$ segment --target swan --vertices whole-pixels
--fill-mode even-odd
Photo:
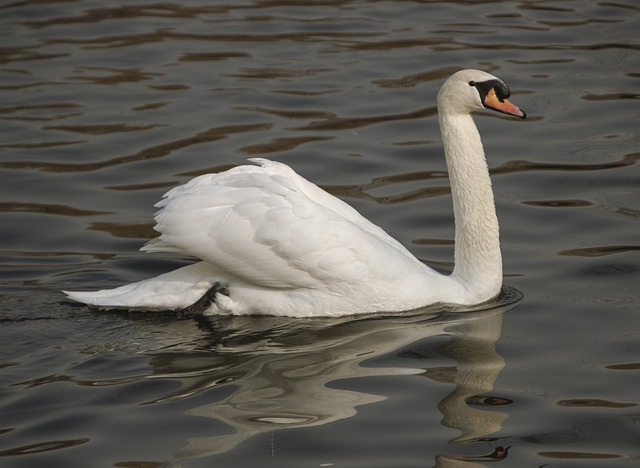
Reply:
[[[489,173],[480,136],[470,113],[475,110],[488,109],[523,118],[527,115],[508,100],[511,91],[502,80],[484,71],[467,69],[455,73],[444,82],[437,96],[438,116],[450,180],[455,222],[455,266],[451,275],[444,275],[423,264],[402,245],[347,204],[300,176],[287,165],[261,158],[249,159],[252,164],[239,166],[221,173],[201,175],[167,192],[157,205],[155,229],[161,234],[140,249],[147,252],[169,252],[189,255],[200,261],[155,277],[112,289],[88,292],[63,291],[70,299],[98,308],[158,311],[163,310],[191,311],[196,313],[245,315],[254,314],[301,317],[350,315],[364,313],[406,311],[438,303],[473,305],[490,300],[499,293],[502,285],[502,264],[498,223]]]

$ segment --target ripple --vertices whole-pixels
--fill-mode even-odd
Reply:
[[[580,298],[574,302],[578,304],[597,305],[622,305],[631,304],[635,303],[637,299],[630,296],[614,296],[601,295],[597,296],[593,296]]]
[[[606,453],[588,452],[555,451],[545,451],[537,453],[542,457],[548,458],[563,459],[576,459],[593,460],[608,459],[623,458],[623,455]]]
[[[640,99],[640,93],[619,93],[599,94],[587,93],[582,96],[582,99],[593,101],[615,100],[634,99]]]
[[[208,52],[204,53],[183,53],[178,60],[185,62],[217,61],[230,59],[237,58],[250,58],[251,54],[244,52]]]
[[[523,204],[531,206],[536,206],[557,208],[561,207],[562,208],[568,207],[573,208],[577,207],[590,206],[592,205],[592,203],[584,200],[569,199],[567,200],[552,200],[530,201],[522,201]]]
[[[80,439],[58,440],[37,443],[0,451],[0,457],[23,455],[28,455],[37,453],[48,452],[84,444],[91,440],[87,438],[78,438]]]
[[[399,78],[389,79],[381,79],[372,81],[372,83],[384,88],[402,88],[413,87],[421,83],[436,80],[440,80],[445,78],[459,70],[459,67],[446,67],[416,74],[407,75]]]
[[[265,154],[291,150],[303,144],[318,141],[324,141],[334,139],[334,137],[322,136],[307,136],[305,137],[276,138],[266,143],[261,143],[241,148],[238,151],[249,154]]]
[[[69,172],[92,171],[104,168],[138,161],[163,157],[168,155],[177,150],[194,145],[216,141],[225,138],[230,134],[269,129],[272,124],[264,123],[257,124],[233,125],[213,128],[195,135],[144,149],[135,154],[113,158],[105,161],[80,164],[76,163],[56,163],[40,161],[11,161],[0,163],[0,167],[12,169],[37,169],[52,172]]]
[[[601,265],[586,269],[584,271],[585,274],[599,276],[608,276],[616,274],[625,274],[636,273],[638,270],[638,268],[634,266],[618,264],[610,264],[606,265]]]
[[[70,125],[48,126],[42,127],[45,129],[67,131],[67,132],[88,134],[93,135],[98,135],[116,133],[141,131],[159,127],[163,127],[166,125],[153,124],[141,125],[119,124],[104,124],[100,125]]]
[[[512,160],[492,170],[492,174],[499,174],[526,171],[598,171],[610,169],[615,169],[632,166],[636,165],[640,159],[640,152],[628,154],[624,156],[620,160],[602,163],[588,164],[541,163],[524,160]]]
[[[0,364],[13,386],[4,385],[2,455],[32,466],[90,464],[99,459],[123,468],[162,468],[177,464],[260,466],[271,445],[287,441],[280,465],[416,466],[435,463],[441,450],[460,449],[441,463],[486,463],[507,456],[532,459],[532,464],[589,464],[634,453],[638,443],[628,414],[638,410],[632,384],[638,372],[637,297],[632,283],[637,275],[637,134],[634,104],[637,100],[637,0],[553,2],[388,2],[247,0],[239,2],[101,2],[15,1],[0,4],[0,19],[8,41],[0,50],[1,138],[0,163],[5,192],[0,208],[9,237],[1,255],[3,318],[7,343]],[[93,313],[63,301],[58,290],[81,284],[109,287],[184,265],[185,258],[142,259],[131,239],[155,236],[147,208],[155,195],[188,177],[229,169],[250,154],[275,154],[337,196],[348,198],[422,257],[437,257],[431,264],[451,270],[436,253],[449,253],[453,242],[449,184],[440,148],[435,107],[438,83],[461,67],[482,68],[507,80],[532,118],[515,122],[478,119],[494,178],[507,264],[517,264],[518,275],[506,274],[530,299],[521,307],[521,293],[506,286],[501,297],[479,307],[481,312],[510,304],[504,317],[505,334],[496,345],[501,355],[493,367],[482,364],[503,325],[454,307],[335,320],[294,320],[248,317],[177,320],[171,315]],[[498,446],[505,435],[488,429],[500,412],[520,436],[509,438],[513,454]],[[472,382],[493,382],[502,363],[513,391],[463,388]],[[531,323],[552,314],[558,333],[532,333]],[[322,429],[325,444],[309,443],[312,425],[352,418]],[[452,443],[445,421],[460,421],[459,431],[474,437]],[[223,459],[185,459],[218,450],[227,452]],[[584,424],[588,418],[619,423],[611,426]],[[451,408],[426,395],[447,394]],[[535,419],[516,409],[523,404],[539,413]],[[202,442],[182,459],[174,451]],[[443,418],[442,407],[466,418]],[[551,264],[556,282],[541,274]],[[471,362],[440,354],[446,349]],[[478,410],[486,410],[488,420],[478,421]],[[361,405],[388,398],[376,408]],[[583,389],[599,377],[605,384]],[[400,221],[399,209],[414,222]],[[567,339],[576,351],[567,355]]]
[[[66,216],[92,216],[97,215],[112,214],[113,212],[106,211],[84,210],[65,205],[19,202],[0,202],[0,212],[25,212],[57,215]]]
[[[607,400],[597,399],[568,399],[566,400],[561,400],[556,403],[560,406],[575,407],[605,408],[625,408],[636,407],[639,405],[636,403],[616,402]]]
[[[221,13],[227,11],[227,7],[210,6],[208,7],[190,7],[172,3],[164,4],[142,5],[123,5],[107,8],[97,8],[87,9],[78,15],[64,15],[43,20],[37,21],[24,21],[22,25],[35,29],[46,28],[52,26],[86,23],[98,23],[115,18],[130,19],[135,18],[154,17],[169,18],[167,17],[180,18],[190,18],[200,14],[215,13]]]
[[[3,120],[36,121],[47,121],[63,119],[82,114],[76,110],[83,108],[83,106],[77,103],[61,102],[59,103],[34,104],[6,107],[0,108],[0,115],[7,115],[8,117],[2,116]],[[74,110],[74,112],[60,112],[60,110]]]
[[[307,76],[311,76],[323,73],[335,71],[335,69],[328,68],[308,69],[291,69],[267,67],[265,68],[243,68],[241,73],[230,74],[226,75],[229,76],[244,79],[263,79],[267,80],[278,79],[293,79]]]
[[[640,246],[630,245],[616,245],[614,246],[600,246],[565,250],[558,253],[558,255],[567,256],[594,257],[613,255],[626,252],[632,252],[640,250]],[[615,272],[609,267],[602,267],[608,271]],[[626,267],[620,267],[620,271],[623,272],[628,268]],[[631,269],[629,272],[636,271],[638,270],[632,267],[627,267]],[[594,272],[586,272],[589,274],[606,274]],[[618,268],[614,266],[614,270]]]
[[[92,222],[87,229],[90,230],[105,232],[116,238],[139,239],[151,239],[157,236],[158,232],[153,229],[154,223],[130,224],[131,223],[103,222]]]
[[[86,66],[75,69],[81,73],[67,77],[71,80],[86,81],[94,84],[107,85],[117,85],[123,83],[144,81],[153,79],[158,76],[163,76],[159,73],[144,72],[137,68],[125,68],[91,67]],[[103,75],[87,75],[83,73],[86,71],[94,71],[106,73]]]
[[[437,107],[430,107],[404,113],[384,115],[361,117],[349,118],[333,117],[311,123],[305,126],[296,128],[296,130],[312,130],[319,131],[342,130],[358,128],[380,123],[399,120],[406,120],[424,118],[433,116],[437,114]]]

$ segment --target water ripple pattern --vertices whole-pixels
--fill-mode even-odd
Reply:
[[[184,2],[63,0],[55,1],[4,1],[0,8],[0,466],[95,466],[138,467],[258,466],[483,467],[501,459],[509,466],[636,466],[638,459],[638,372],[640,368],[639,233],[640,7],[635,0],[407,1],[188,0]],[[281,161],[355,207],[431,265],[448,272],[453,266],[453,222],[449,187],[436,118],[435,95],[444,79],[460,68],[482,68],[503,78],[529,118],[520,122],[489,113],[477,117],[492,174],[501,229],[505,274],[504,297],[474,312],[434,309],[404,315],[303,321],[256,318],[177,320],[173,316],[97,313],[64,301],[60,289],[107,288],[149,277],[187,263],[189,259],[139,253],[139,247],[153,236],[153,204],[169,189],[202,173],[223,171],[256,155]]]

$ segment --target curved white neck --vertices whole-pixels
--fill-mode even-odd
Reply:
[[[455,220],[455,267],[451,278],[462,286],[469,302],[480,302],[490,299],[499,291],[502,284],[502,262],[499,239],[499,229],[490,177],[479,132],[470,114],[448,113],[446,108],[439,111],[439,120],[450,180]]]

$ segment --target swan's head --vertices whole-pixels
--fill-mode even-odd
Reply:
[[[507,85],[500,79],[490,74],[480,70],[466,69],[455,73],[443,84],[438,95],[438,105],[440,112],[457,113],[469,113],[478,109],[488,109],[522,118],[526,118],[526,113],[513,104],[507,99],[510,95],[510,91]]]

